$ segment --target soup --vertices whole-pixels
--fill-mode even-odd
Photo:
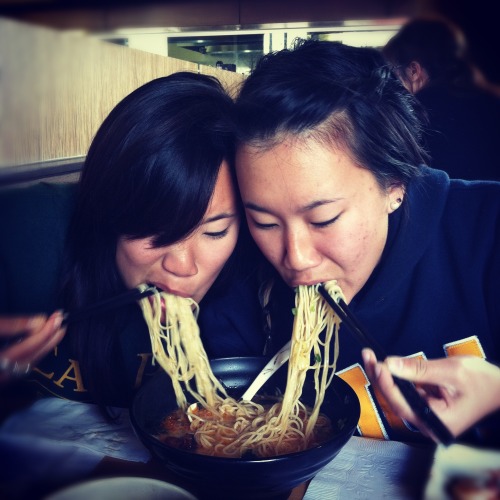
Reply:
[[[255,402],[237,402],[230,398],[220,405],[216,414],[207,409],[198,407],[192,415],[192,421],[182,409],[174,410],[163,419],[160,430],[156,436],[163,443],[178,449],[204,455],[232,458],[267,458],[304,450],[326,442],[335,434],[331,421],[326,415],[320,413],[311,433],[306,438],[305,431],[312,410],[301,404],[298,412],[287,425],[286,431],[279,434],[275,431],[277,419],[280,413],[281,401],[273,402],[266,398],[261,398],[261,402],[256,396]]]

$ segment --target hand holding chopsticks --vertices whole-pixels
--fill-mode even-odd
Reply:
[[[141,285],[141,286],[88,306],[64,314],[59,310],[47,317],[45,314],[4,317],[0,317],[0,383],[9,378],[27,375],[33,366],[59,343],[64,336],[67,325],[110,310],[118,308],[130,303],[135,302],[155,293],[157,289],[152,286]]]
[[[412,382],[393,376],[394,382],[398,387],[413,411],[440,443],[446,445],[452,444],[454,437],[450,431],[431,409],[424,398],[419,394],[415,386]],[[361,326],[355,317],[341,298],[334,300],[321,283],[318,289],[325,300],[333,309],[362,347],[368,347],[372,349],[379,360],[384,360],[387,356],[382,348]]]
[[[65,330],[61,326],[63,316],[59,310],[48,316],[44,314],[30,315],[0,316],[0,383],[7,380],[27,375],[33,366],[56,346],[64,336]]]

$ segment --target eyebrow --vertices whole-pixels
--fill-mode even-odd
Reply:
[[[299,213],[304,213],[320,206],[329,204],[334,203],[342,199],[343,198],[339,198],[327,199],[316,200],[303,206],[299,208]],[[273,214],[273,212],[263,207],[252,202],[247,202],[244,206],[249,209],[258,212],[262,213]]]
[[[236,217],[236,213],[235,213],[224,212],[208,218],[202,221],[202,224],[205,224],[224,219],[232,218]]]

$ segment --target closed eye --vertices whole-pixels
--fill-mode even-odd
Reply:
[[[258,228],[259,229],[267,230],[278,226],[277,225],[276,223],[260,223],[254,220],[252,222],[254,226]]]
[[[311,222],[311,224],[315,227],[322,228],[327,227],[331,225],[337,221],[341,214],[340,214],[326,221],[318,222]]]
[[[215,239],[219,239],[223,238],[228,234],[229,228],[223,229],[225,230],[214,232],[205,232],[204,234],[210,238]]]

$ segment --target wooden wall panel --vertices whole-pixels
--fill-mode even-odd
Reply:
[[[0,167],[85,155],[91,140],[101,122],[115,104],[134,89],[152,79],[181,70],[207,72],[220,76],[228,87],[233,87],[243,79],[242,75],[212,68],[200,70],[198,64],[136,50],[87,37],[33,26],[0,18]]]

